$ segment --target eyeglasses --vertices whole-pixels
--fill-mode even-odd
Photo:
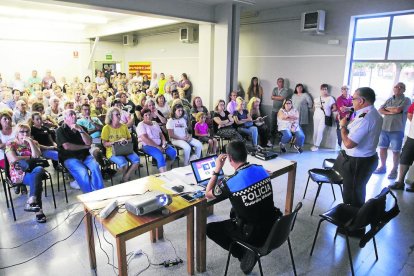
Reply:
[[[357,97],[353,97],[352,100],[352,101],[362,99],[362,98]]]
[[[19,133],[23,134],[24,133],[28,134],[29,133],[31,132],[28,130],[20,130]]]
[[[121,116],[121,114],[119,113],[113,113],[114,116]]]
[[[404,89],[404,87],[402,86],[394,86],[394,88],[400,89]]]

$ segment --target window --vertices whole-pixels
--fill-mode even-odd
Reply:
[[[404,13],[376,16],[364,16],[355,18],[355,25],[352,40],[352,46],[348,79],[353,92],[357,87],[368,86],[374,89],[377,95],[376,107],[379,107],[388,98],[392,95],[392,88],[395,83],[403,81],[406,85],[406,96],[413,98],[414,94],[414,11]]]

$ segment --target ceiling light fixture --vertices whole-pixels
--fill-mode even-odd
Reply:
[[[235,2],[248,5],[254,5],[258,4],[256,2],[256,0],[233,0],[233,2]]]

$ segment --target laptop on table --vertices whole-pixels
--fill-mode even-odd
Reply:
[[[211,178],[216,167],[216,161],[218,157],[217,155],[212,155],[203,158],[191,161],[190,163],[194,176],[196,180],[196,184],[201,186],[206,187],[210,179]],[[218,175],[218,180],[224,179],[224,175],[223,170],[220,170],[219,177]]]

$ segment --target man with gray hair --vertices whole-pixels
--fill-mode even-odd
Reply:
[[[76,112],[72,109],[63,110],[64,123],[56,131],[58,151],[59,151],[59,158],[64,165],[77,182],[83,192],[85,193],[104,188],[103,179],[98,163],[96,161],[89,151],[92,143],[92,139],[85,128],[77,124],[76,123]]]
[[[380,108],[379,111],[384,117],[380,139],[379,143],[381,164],[374,173],[377,174],[386,174],[386,161],[388,148],[391,148],[393,155],[393,167],[388,177],[390,179],[397,179],[400,154],[403,140],[408,108],[412,101],[404,95],[405,89],[405,83],[399,82],[393,87],[393,96],[388,99]]]
[[[355,91],[352,98],[355,115],[353,119],[349,121],[347,117],[342,118],[339,123],[340,127],[342,142],[342,149],[335,162],[334,167],[343,177],[343,197],[344,203],[360,208],[365,203],[366,185],[370,178],[378,163],[378,157],[376,150],[380,134],[383,119],[373,105],[376,98],[374,90],[368,87],[361,87]],[[359,235],[364,233],[350,233]]]

